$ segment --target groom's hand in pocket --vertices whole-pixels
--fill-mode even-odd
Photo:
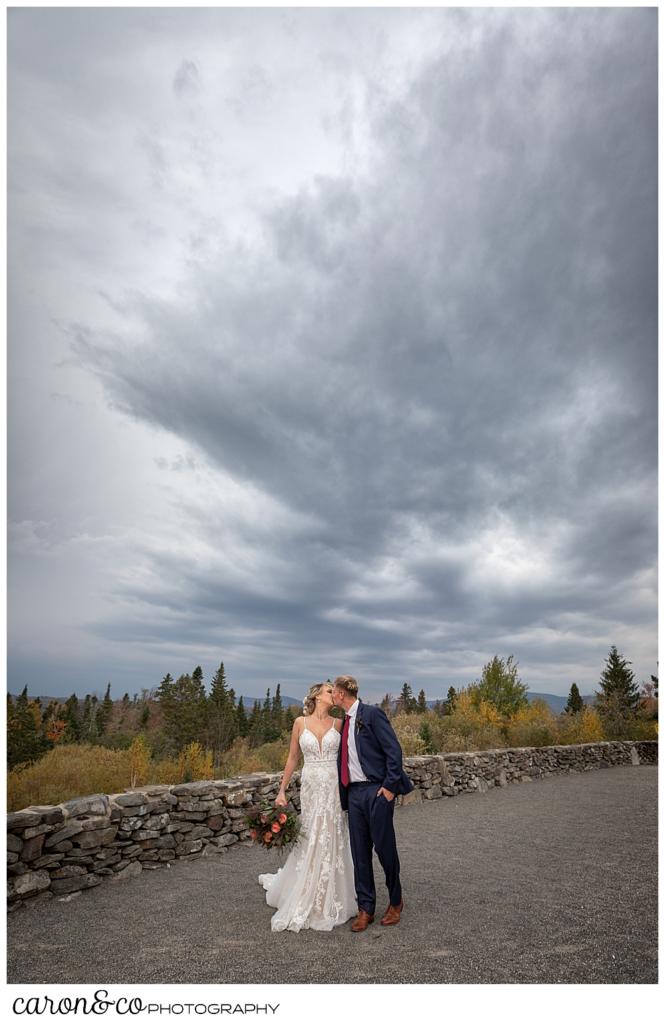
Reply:
[[[377,797],[382,794],[389,802],[393,800],[395,794],[383,787],[381,787],[377,793]]]

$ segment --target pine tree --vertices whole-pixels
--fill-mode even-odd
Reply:
[[[67,700],[64,706],[64,711],[63,718],[66,724],[65,726],[64,741],[70,743],[78,743],[81,739],[81,719],[79,705],[79,700],[74,692]]]
[[[292,731],[293,725],[298,714],[297,708],[294,712],[293,706],[289,705],[284,712],[284,730],[290,735]],[[330,709],[332,717],[339,717],[338,713],[342,710],[335,707]]]
[[[194,675],[184,674],[179,677],[175,684],[175,692],[179,724],[179,750],[193,742],[200,742],[205,730],[206,704],[206,695],[201,672],[195,671]]]
[[[205,730],[206,706],[206,696],[201,672],[199,667],[192,675],[182,674],[175,682],[168,672],[156,690],[155,696],[161,706],[164,722],[164,734],[171,749],[177,752],[192,742],[200,742]]]
[[[567,703],[564,710],[565,714],[576,714],[580,712],[584,706],[584,704],[577,685],[574,681],[571,685]]]
[[[263,703],[261,714],[262,736],[261,742],[271,742],[279,737],[280,734],[275,725],[273,711],[273,702],[270,696],[270,688],[268,688],[265,699]]]
[[[281,735],[284,725],[284,715],[281,697],[281,690],[279,682],[276,688],[274,699],[273,697],[271,712],[272,714],[272,730],[276,732],[277,736]]]
[[[96,732],[100,738],[104,730],[104,713],[102,704],[98,701],[98,697],[95,693],[92,698],[92,704],[93,708],[92,712],[95,724]]]
[[[238,736],[243,737],[247,736],[249,731],[249,724],[244,705],[242,694],[238,701],[236,712],[236,732]]]
[[[215,755],[227,750],[239,732],[238,727],[238,718],[235,707],[235,694],[233,690],[228,690],[226,681],[224,665],[222,661],[212,680],[211,691],[207,699],[207,736],[208,742]]]
[[[411,687],[409,683],[405,681],[397,701],[397,707],[396,709],[398,713],[404,713],[408,714],[412,713],[417,705],[417,701],[413,696]]]
[[[101,704],[100,711],[101,711],[100,720],[101,725],[100,734],[106,732],[111,721],[114,704],[110,694],[111,686],[110,682],[108,682],[104,697]]]
[[[452,685],[448,690],[446,699],[444,703],[443,711],[444,715],[451,715],[454,709],[457,696],[457,691]]]
[[[94,743],[98,738],[98,730],[96,718],[93,713],[92,702],[90,694],[86,694],[84,699],[81,720],[81,739],[86,742]]]
[[[171,675],[168,671],[157,688],[156,699],[161,709],[163,725],[163,732],[167,745],[171,752],[179,751],[177,717],[177,705],[175,691],[175,684]],[[133,701],[136,703],[136,693]]]
[[[259,746],[263,741],[263,720],[261,704],[259,700],[255,699],[253,704],[248,723],[248,735],[251,746]]]
[[[27,684],[10,708],[11,699],[8,694],[7,749],[8,768],[12,768],[19,764],[32,763],[40,758],[47,748],[48,744],[41,732],[41,715],[37,716],[35,702],[28,699]]]
[[[424,713],[428,710],[427,705],[426,697],[424,689],[421,689],[418,695],[417,702],[417,706],[416,710],[420,713]]]
[[[635,681],[633,672],[628,666],[632,663],[627,661],[618,652],[613,644],[607,659],[605,668],[601,674],[600,683],[600,691],[596,691],[596,708],[603,722],[603,726],[608,738],[619,738],[628,723],[636,713],[640,699],[638,687]]]

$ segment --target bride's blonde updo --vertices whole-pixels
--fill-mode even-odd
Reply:
[[[303,711],[305,715],[312,715],[314,712],[316,704],[316,698],[326,684],[324,683],[318,683],[311,686],[303,702]]]

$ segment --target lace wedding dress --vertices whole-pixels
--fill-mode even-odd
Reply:
[[[285,863],[275,874],[262,874],[257,877],[266,891],[267,904],[277,909],[271,920],[271,931],[311,929],[328,931],[357,914],[353,864],[350,847],[347,816],[341,809],[338,785],[337,756],[341,736],[333,725],[324,735],[321,744],[315,734],[305,726],[299,740],[304,759],[301,777],[301,830]]]

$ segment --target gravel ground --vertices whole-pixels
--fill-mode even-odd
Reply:
[[[53,901],[21,908],[7,917],[8,983],[113,984],[248,983],[657,983],[657,767],[643,765],[548,777],[543,780],[399,808],[395,815],[405,906],[400,925],[386,929],[376,922],[360,935],[349,932],[350,922],[329,932],[271,933],[269,908],[255,876],[278,865],[275,854],[252,848],[230,849],[226,854],[173,865],[112,886],[103,884],[68,902]],[[380,913],[387,898],[380,867],[375,863]]]

